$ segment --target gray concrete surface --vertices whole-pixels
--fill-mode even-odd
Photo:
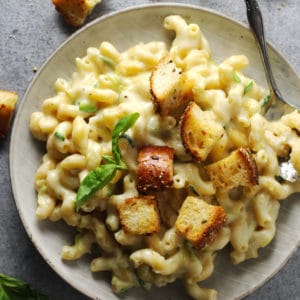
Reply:
[[[50,0],[0,0],[0,89],[16,90],[20,97],[20,102],[27,87],[34,76],[34,68],[39,68],[48,56],[75,30],[65,24],[61,17],[55,11]],[[4,140],[0,141],[0,272],[21,278],[48,295],[50,299],[88,299],[66,283],[47,265],[34,247],[23,228],[16,209],[10,188],[8,159],[9,155],[9,136]],[[259,1],[265,20],[265,28],[268,38],[295,68],[300,74],[300,0],[263,0]],[[281,271],[260,288],[246,298],[247,300],[266,299],[300,299],[300,251],[298,250]],[[201,0],[197,1],[176,1],[174,2],[196,4],[210,8],[246,23],[245,7],[242,0],[216,0],[210,1]],[[109,12],[143,3],[157,3],[163,1],[113,0],[103,0],[88,20],[88,22]]]

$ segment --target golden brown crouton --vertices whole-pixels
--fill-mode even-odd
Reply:
[[[101,2],[101,0],[52,0],[53,4],[54,4],[56,9],[64,18],[67,23],[73,26],[79,26],[83,24],[86,18],[92,11],[97,4]]]
[[[160,218],[157,203],[154,196],[140,196],[126,199],[122,204],[117,207],[119,214],[123,230],[128,233],[139,235],[147,234],[159,231],[160,227]]]
[[[4,137],[7,134],[11,118],[15,109],[15,106],[18,99],[18,96],[16,92],[1,90],[0,91],[0,137]]]
[[[138,180],[137,187],[140,192],[144,193],[149,191],[153,191],[160,190],[170,187],[173,183],[173,165],[174,149],[170,148],[166,146],[146,146],[140,150],[138,157],[138,168],[137,172]]]
[[[174,113],[187,101],[187,95],[184,91],[184,81],[183,77],[182,70],[176,66],[172,59],[168,56],[162,58],[152,72],[150,78],[150,91],[152,95],[154,102],[159,113],[164,116]]]
[[[224,210],[221,206],[217,206],[211,205],[207,203],[203,200],[196,197],[188,196],[185,200],[180,210],[179,215],[177,219],[175,224],[177,231],[181,233],[188,241],[195,245],[199,249],[203,247],[207,244],[213,241],[216,233],[218,233],[221,228],[224,224],[226,220],[226,215]]]
[[[202,111],[200,107],[194,102],[190,102],[183,114],[181,120],[181,136],[184,147],[189,152],[199,160],[204,161],[215,145],[220,139],[224,133],[224,128],[217,122],[213,118],[210,112]]]
[[[206,166],[206,170],[209,176],[215,187],[230,188],[241,186],[252,186],[258,184],[258,172],[256,162],[251,153],[249,149],[245,148],[239,148],[231,153],[230,155],[225,158],[210,165]]]

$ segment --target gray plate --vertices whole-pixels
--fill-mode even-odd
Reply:
[[[87,46],[99,46],[102,41],[107,40],[114,44],[121,51],[137,43],[158,40],[169,41],[172,37],[170,32],[165,31],[162,25],[164,17],[171,14],[180,14],[190,22],[198,23],[210,43],[213,59],[218,62],[233,54],[246,54],[250,61],[250,67],[246,70],[247,74],[266,87],[263,70],[255,43],[250,31],[243,25],[229,18],[209,10],[190,6],[161,4],[141,7],[126,10],[103,17],[91,23],[69,38],[45,63],[29,87],[18,110],[13,127],[10,152],[10,174],[14,197],[21,218],[25,228],[33,242],[44,258],[55,271],[72,286],[88,296],[95,299],[109,300],[118,299],[112,292],[107,274],[91,274],[89,267],[90,258],[86,257],[73,263],[65,263],[61,261],[60,256],[61,246],[72,243],[73,237],[73,231],[62,223],[53,223],[46,221],[38,221],[35,216],[36,202],[36,195],[34,189],[34,174],[41,162],[41,158],[46,148],[32,138],[28,126],[31,113],[40,109],[42,101],[54,94],[54,82],[59,76],[68,80],[75,69],[74,58],[85,56]],[[300,206],[291,199],[283,202],[278,222],[278,228],[276,238],[269,246],[261,250],[259,258],[234,266],[230,263],[227,252],[218,256],[216,260],[215,274],[203,285],[219,290],[220,299],[238,299],[248,294],[262,284],[280,269],[297,247],[300,239]],[[300,99],[300,84],[299,77],[285,59],[270,46],[270,56],[277,82],[284,96],[290,99]],[[160,289],[154,289],[147,293],[139,288],[128,292],[123,299],[153,299],[157,300],[174,299],[188,299],[181,284],[176,283]]]

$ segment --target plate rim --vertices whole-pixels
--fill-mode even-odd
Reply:
[[[14,202],[23,226],[29,238],[43,259],[59,277],[76,290],[89,298],[95,297],[89,291],[88,287],[85,289],[81,289],[77,287],[75,282],[58,269],[56,265],[50,261],[43,249],[43,247],[40,247],[37,240],[32,234],[30,227],[25,218],[20,206],[20,200],[17,196],[16,185],[14,178],[13,171],[14,162],[11,153],[15,152],[15,143],[14,143],[19,117],[26,104],[25,100],[47,65],[54,58],[58,52],[74,39],[85,31],[99,23],[111,18],[115,18],[119,15],[130,13],[135,11],[163,7],[190,9],[210,14],[223,19],[227,22],[233,23],[251,32],[250,27],[245,23],[213,9],[199,5],[168,2],[163,2],[159,3],[143,4],[130,6],[126,8],[117,10],[97,17],[74,32],[62,41],[46,58],[39,69],[29,83],[22,98],[17,108],[12,124],[12,128],[10,136],[9,155],[9,180]],[[235,299],[241,299],[249,295],[261,287],[280,271],[285,266],[288,261],[295,253],[300,245],[300,238],[279,266],[265,278],[255,285],[254,287],[250,288]],[[297,79],[300,80],[299,75],[294,67],[289,61],[272,43],[267,40],[267,46],[282,60],[284,60]]]

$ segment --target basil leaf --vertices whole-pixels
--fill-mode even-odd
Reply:
[[[236,83],[240,83],[241,81],[241,79],[235,71],[233,71],[232,76],[233,79]]]
[[[33,289],[32,290],[31,286],[23,281],[17,279],[0,273],[0,299],[3,300],[44,300],[48,299],[45,295],[41,294]]]
[[[253,86],[253,81],[250,81],[244,89],[244,91],[243,95],[245,95],[250,91]]]
[[[111,164],[105,164],[98,167],[91,171],[83,180],[79,187],[77,194],[75,203],[77,211],[78,210],[79,210],[82,205],[86,203],[89,198],[97,191],[101,189],[111,181],[115,175],[118,168],[117,164],[113,164],[109,163]]]
[[[105,161],[106,163],[111,164],[117,164],[115,160],[112,156],[107,155],[103,155],[102,157]]]
[[[58,139],[62,141],[65,141],[65,136],[63,134],[56,131],[54,134],[54,136]]]
[[[0,284],[9,287],[17,287],[26,285],[26,283],[13,277],[8,276],[0,273]]]
[[[130,127],[132,127],[140,115],[138,114],[140,113],[133,113],[133,114],[126,116],[119,120],[115,127],[112,133],[112,152],[115,159],[118,164],[122,163],[121,162],[121,152],[119,148],[118,142],[121,135],[125,133]]]
[[[103,158],[106,162],[106,164],[100,166],[93,170],[85,177],[81,183],[77,192],[76,198],[75,202],[76,210],[79,210],[82,205],[87,202],[90,197],[98,190],[101,189],[111,181],[115,175],[118,170],[126,170],[127,167],[121,158],[121,154],[118,143],[119,139],[135,122],[139,116],[139,113],[134,113],[127,116],[118,121],[118,122],[114,128],[112,135],[112,150],[113,156],[104,155]]]
[[[128,135],[124,133],[120,135],[120,138],[126,139],[128,143],[129,143],[132,148],[134,148],[135,147],[133,139]]]
[[[81,103],[79,105],[79,110],[82,111],[89,113],[95,113],[97,111],[97,107],[93,105]]]
[[[2,286],[0,284],[0,299],[3,300],[10,300],[10,298]]]

